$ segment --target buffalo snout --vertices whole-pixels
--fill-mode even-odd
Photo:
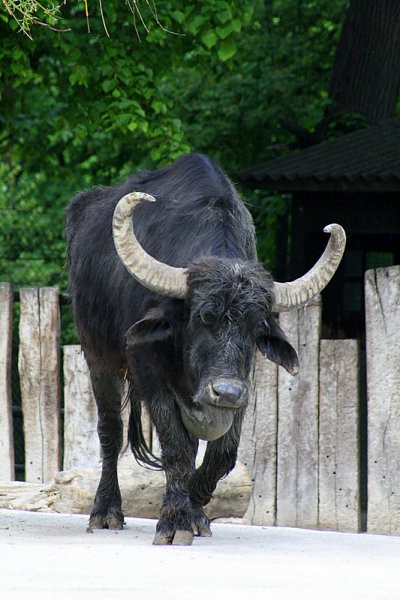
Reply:
[[[221,408],[237,409],[246,407],[248,403],[248,391],[246,383],[239,380],[221,378],[213,381],[210,385],[210,389],[211,403]]]

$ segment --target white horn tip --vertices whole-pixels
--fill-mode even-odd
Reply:
[[[121,200],[125,200],[126,202],[133,203],[142,202],[140,201],[156,202],[156,200],[152,195],[142,192],[131,192],[122,197]]]
[[[326,233],[337,233],[335,234],[345,233],[344,230],[341,225],[334,223],[332,224],[330,224],[324,227],[323,231]]]

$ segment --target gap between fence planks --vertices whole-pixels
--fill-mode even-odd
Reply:
[[[400,535],[400,265],[381,269],[367,271],[365,279],[367,360],[368,416],[368,532]]]
[[[11,382],[12,333],[13,301],[13,290],[11,284],[7,283],[0,283],[0,481],[11,481],[15,479],[12,413]]]
[[[25,442],[25,481],[38,483],[50,481],[60,469],[61,447],[60,414],[60,323],[58,289],[54,288],[22,288],[20,292],[21,313],[19,331],[19,366]]]

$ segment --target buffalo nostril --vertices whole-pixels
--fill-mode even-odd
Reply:
[[[223,402],[234,403],[238,401],[241,397],[243,393],[244,389],[243,385],[239,383],[228,381],[218,381],[213,383],[212,384],[212,388],[219,402]]]

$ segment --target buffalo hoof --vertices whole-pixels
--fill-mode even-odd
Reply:
[[[210,522],[208,518],[205,514],[202,507],[195,508],[194,515],[193,528],[195,535],[202,537],[211,537],[212,535],[210,526]]]
[[[119,510],[115,509],[109,509],[106,513],[99,512],[95,512],[91,514],[89,521],[89,529],[102,529],[119,530],[123,529],[124,521],[124,516]]]
[[[201,526],[197,526],[197,535],[201,537],[212,537],[212,532],[209,524],[207,525]]]
[[[178,530],[171,533],[165,533],[161,531],[158,531],[155,536],[153,543],[153,545],[173,545],[188,546],[192,544],[194,537],[193,531],[182,530]]]

